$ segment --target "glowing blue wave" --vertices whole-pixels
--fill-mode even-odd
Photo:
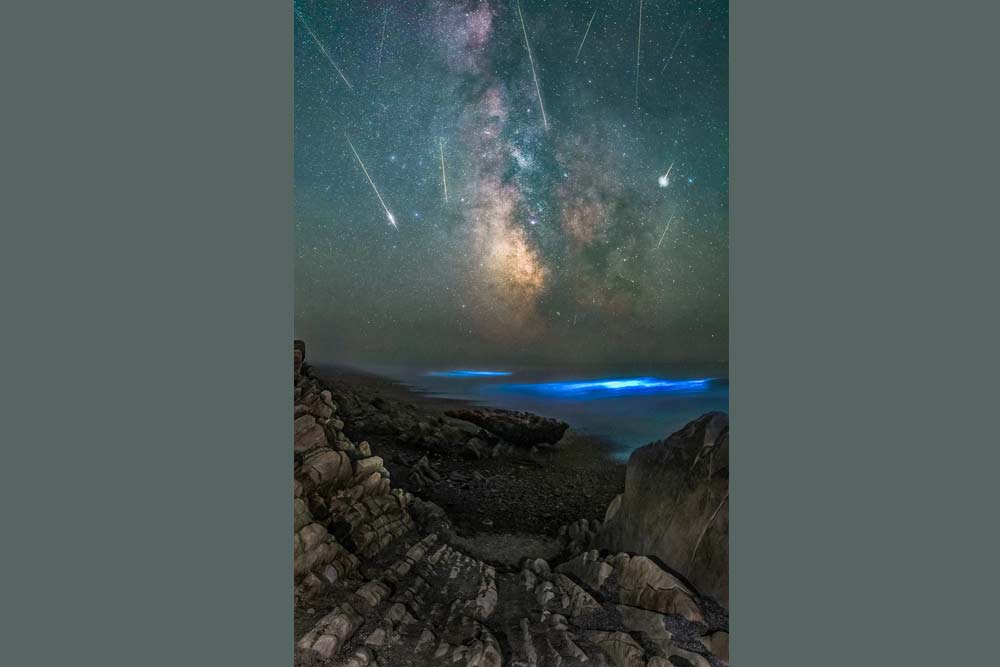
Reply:
[[[540,383],[536,384],[503,385],[502,390],[509,391],[545,395],[554,397],[623,396],[642,394],[677,393],[692,393],[708,390],[711,379],[670,380],[652,377],[642,377],[638,378],[617,378],[586,381]]]
[[[469,377],[487,377],[510,376],[512,372],[480,370],[454,370],[450,371],[437,371],[425,373],[427,376],[438,377],[450,377],[454,378]]]

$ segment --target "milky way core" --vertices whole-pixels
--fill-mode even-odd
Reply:
[[[438,368],[490,368],[498,365],[726,361],[728,352],[728,4],[724,1],[653,3],[574,0],[325,0],[295,1],[295,334],[308,340],[317,357],[343,361],[425,363]]]

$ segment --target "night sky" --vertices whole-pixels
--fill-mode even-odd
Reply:
[[[310,358],[357,363],[566,365],[725,361],[728,354],[728,2],[674,0],[521,0],[522,27],[516,0],[300,0],[295,3],[295,334],[308,342]]]

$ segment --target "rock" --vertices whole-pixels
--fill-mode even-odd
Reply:
[[[383,467],[384,463],[382,458],[377,456],[371,456],[371,457],[360,459],[355,462],[354,473],[355,480],[363,480],[373,473],[377,473],[379,469]]]
[[[488,451],[484,443],[477,438],[473,437],[468,440],[463,447],[462,452],[464,456],[474,459],[480,459],[486,457]]]
[[[372,580],[357,590],[356,594],[365,600],[370,607],[377,607],[383,600],[387,598],[391,591],[389,587],[380,581],[376,580]]]
[[[457,410],[446,412],[447,416],[463,420],[476,425],[507,442],[527,448],[544,443],[554,444],[560,440],[568,428],[568,424],[559,420],[543,417],[529,413],[487,408]]]
[[[329,449],[313,449],[304,456],[302,465],[299,471],[299,478],[310,492],[330,488],[334,489],[345,488],[351,480],[351,470],[349,458],[342,452]]]
[[[728,471],[729,443],[727,414],[714,411],[698,418],[666,439],[635,450],[629,459],[624,493],[608,507],[604,523],[594,541],[598,548],[644,554],[655,557],[680,573],[703,595],[710,596],[728,609],[728,494],[729,490]]]
[[[315,448],[328,446],[327,440],[323,427],[317,423],[316,418],[310,414],[304,414],[294,420],[293,427],[294,453],[303,453]]]
[[[347,660],[344,667],[366,667],[375,660],[372,653],[368,648],[362,647],[355,652],[350,659]]]
[[[609,559],[614,571],[621,601],[625,604],[656,611],[662,614],[677,614],[693,622],[703,622],[703,614],[694,599],[693,592],[675,576],[659,567],[656,563],[644,556],[631,556],[621,553]]]
[[[558,534],[564,549],[568,555],[574,555],[593,548],[595,539],[601,524],[595,520],[589,521],[583,518],[575,522],[561,527]]]
[[[616,632],[593,631],[585,635],[588,640],[601,648],[604,653],[609,656],[611,664],[615,667],[646,667],[643,648],[626,632]]]
[[[313,650],[325,658],[331,658],[339,649],[354,633],[364,620],[349,604],[343,603],[321,619],[298,643],[299,648]]]
[[[426,456],[422,456],[414,466],[414,470],[418,472],[429,480],[436,481],[441,480],[441,474],[434,470],[431,466]]]
[[[655,562],[644,556],[632,556],[624,552],[603,559],[595,549],[558,566],[556,572],[571,576],[594,591],[600,591],[610,599],[615,598],[622,604],[663,614],[672,614],[680,616],[692,623],[704,623],[704,615],[692,590],[673,574],[659,567]]]
[[[718,631],[699,639],[701,643],[714,655],[723,661],[728,664],[729,660],[729,633],[722,631]]]

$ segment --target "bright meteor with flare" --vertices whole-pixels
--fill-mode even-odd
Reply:
[[[668,168],[667,172],[658,178],[658,183],[661,188],[668,187],[670,182],[669,177],[671,171],[674,164],[673,161]]]
[[[386,205],[369,173],[349,137],[346,138],[354,154],[372,187],[384,210],[391,225],[398,230],[398,227],[395,218]]]

